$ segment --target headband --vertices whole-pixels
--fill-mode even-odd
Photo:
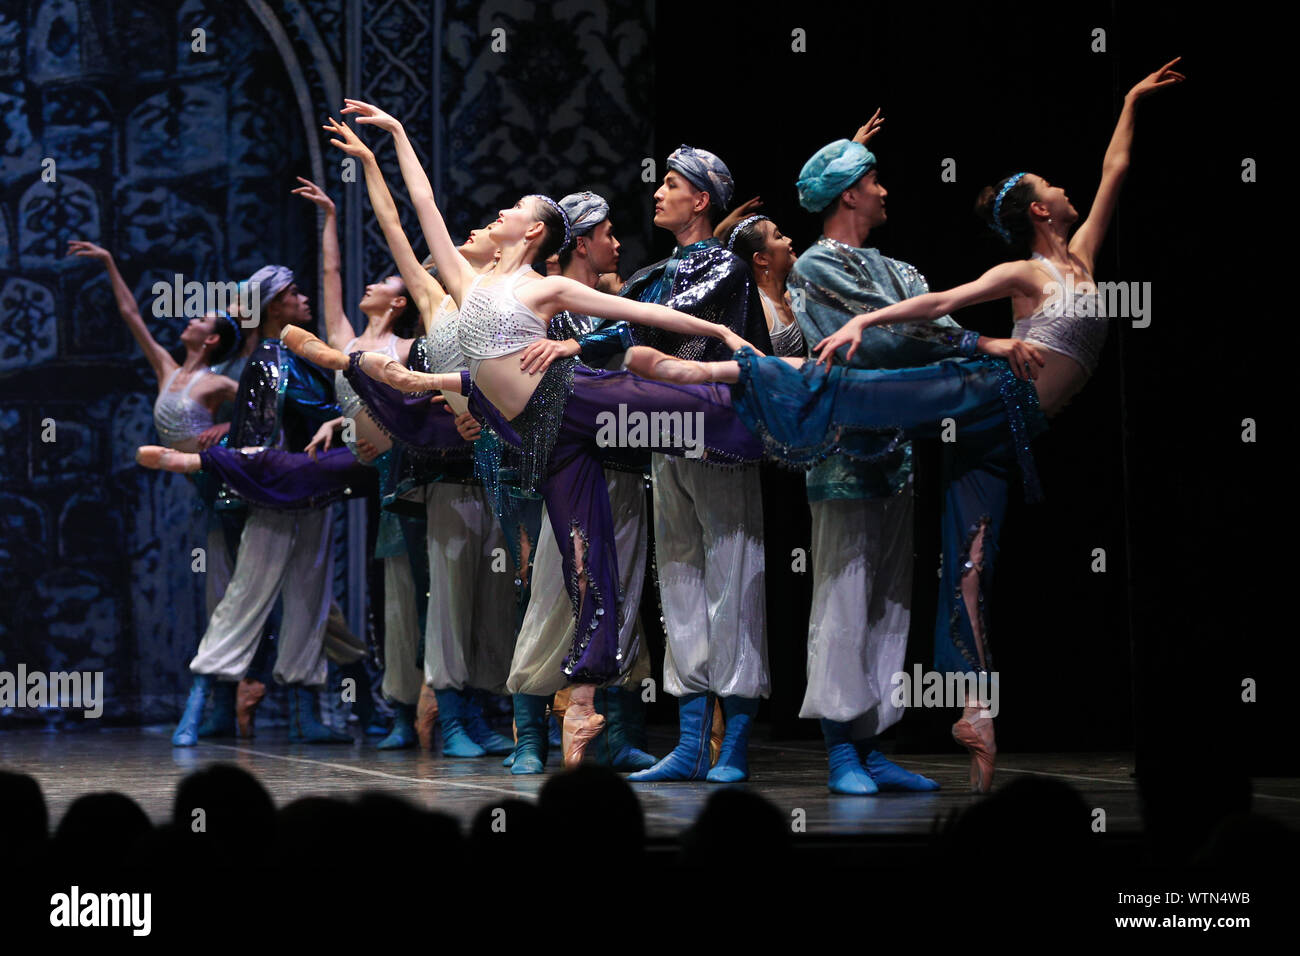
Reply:
[[[537,198],[545,202],[555,208],[560,214],[562,218],[564,227],[564,239],[557,252],[562,252],[566,250],[571,243],[572,235],[570,219],[568,215],[560,204],[553,199],[543,194],[529,194],[526,198]]]
[[[1010,189],[1014,187],[1026,173],[1021,171],[1008,178],[999,191],[994,201],[992,211],[992,227],[1006,243],[1010,243],[1012,239],[1010,232],[1002,223],[1000,217],[1000,210],[1003,199]]]
[[[761,220],[771,220],[767,215],[758,214],[750,216],[740,222],[731,232],[728,238],[726,246],[728,252],[732,250],[737,236],[741,230],[755,222]]]

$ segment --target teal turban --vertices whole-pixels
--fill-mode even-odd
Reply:
[[[851,186],[876,164],[876,157],[864,145],[847,139],[840,139],[821,148],[806,162],[801,170],[797,184],[800,206],[811,212],[820,212],[832,203],[838,195]]]

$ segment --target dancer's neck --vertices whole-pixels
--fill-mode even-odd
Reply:
[[[826,220],[823,233],[828,238],[858,248],[866,247],[867,242],[871,229],[868,223],[857,220],[851,211],[842,207]]]
[[[678,247],[685,247],[709,238],[714,234],[707,218],[702,215],[689,220],[680,230],[673,230]]]
[[[786,275],[773,275],[769,277],[760,277],[756,279],[759,289],[769,298],[776,303],[783,301],[785,292]]]
[[[207,366],[206,357],[208,350],[206,345],[196,349],[187,346],[185,359],[180,367],[181,375],[188,378]]]
[[[1070,263],[1068,238],[1064,224],[1044,224],[1039,225],[1036,229],[1036,236],[1031,250],[1050,260],[1065,263]]]
[[[574,255],[569,262],[561,271],[561,275],[575,280],[591,288],[595,288],[600,275],[591,267],[589,259]]]

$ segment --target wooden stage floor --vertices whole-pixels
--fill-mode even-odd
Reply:
[[[350,746],[312,746],[289,743],[284,731],[264,731],[251,742],[204,742],[192,749],[172,749],[169,727],[117,729],[59,735],[27,730],[0,732],[0,767],[34,775],[46,795],[52,828],[77,795],[115,789],[135,799],[155,822],[167,821],[176,785],[184,775],[210,762],[229,761],[246,768],[263,782],[279,807],[307,795],[347,796],[374,789],[400,796],[417,805],[452,815],[466,828],[478,810],[502,798],[534,798],[556,766],[558,756],[553,749],[547,775],[515,777],[496,758],[446,759],[424,751],[377,751],[372,740]],[[870,798],[837,796],[827,792],[825,752],[815,741],[769,742],[757,736],[750,749],[751,777],[746,786],[772,801],[786,816],[804,810],[808,835],[915,836],[930,834],[938,821],[982,798],[968,792],[968,762],[962,753],[899,756],[899,764],[939,780],[942,790],[925,794],[881,794]],[[1137,833],[1141,825],[1131,754],[1006,754],[1000,754],[995,789],[1022,775],[1040,775],[1066,781],[1081,792],[1089,807],[1105,808],[1109,833]],[[633,784],[645,811],[648,837],[673,838],[690,825],[717,785],[702,783]],[[1300,778],[1255,780],[1255,809],[1300,826]],[[651,732],[651,751],[660,756],[674,743],[666,732]]]

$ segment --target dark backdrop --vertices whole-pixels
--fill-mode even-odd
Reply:
[[[1151,326],[1114,320],[1098,374],[1034,446],[1048,500],[1027,507],[1014,490],[993,591],[991,631],[1003,683],[998,741],[1007,749],[1100,749],[1138,742],[1155,751],[1186,744],[1198,760],[1249,757],[1258,770],[1295,759],[1278,734],[1292,642],[1274,631],[1281,603],[1266,585],[1265,523],[1284,513],[1259,455],[1281,438],[1265,419],[1259,356],[1232,337],[1242,318],[1270,313],[1276,300],[1264,266],[1271,176],[1243,184],[1243,158],[1268,168],[1262,136],[1277,74],[1267,21],[1191,14],[1186,6],[1070,5],[800,5],[773,17],[748,4],[697,4],[670,0],[658,4],[656,130],[661,155],[682,141],[714,150],[732,167],[740,201],[757,194],[800,252],[819,235],[819,221],[798,207],[794,182],[801,164],[822,144],[851,134],[880,106],[887,123],[873,144],[888,191],[889,222],[870,238],[885,254],[916,264],[936,290],[969,280],[999,260],[999,243],[971,213],[979,188],[1025,168],[1064,185],[1085,216],[1123,95],[1138,79],[1179,54],[1188,82],[1147,99],[1139,111],[1132,166],[1115,221],[1096,267],[1099,279],[1152,283]],[[780,727],[815,732],[810,721],[792,721],[802,689],[804,640],[805,583],[769,549],[769,636],[774,672],[771,714]],[[915,594],[909,659],[930,662],[938,547],[936,449],[922,445],[918,479]],[[912,712],[897,731],[903,747],[943,747],[950,714]],[[1009,333],[1009,309],[1003,301],[963,311],[957,320],[988,335]],[[1242,702],[1242,680],[1278,675],[1254,705]],[[1240,440],[1243,418],[1255,418],[1266,437],[1254,445]],[[806,30],[807,53],[790,50],[794,28]],[[1105,548],[1107,571],[1091,572],[1093,548]],[[1091,51],[1093,29],[1105,29],[1107,53]],[[956,159],[956,182],[940,180],[945,158]]]

